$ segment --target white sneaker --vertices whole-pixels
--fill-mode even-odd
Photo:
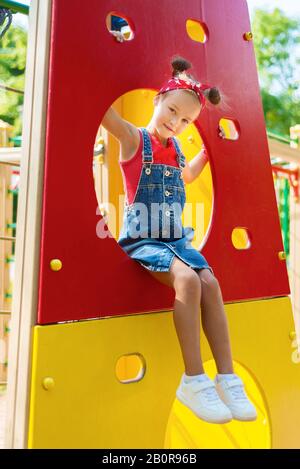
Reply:
[[[205,375],[205,381],[194,380],[190,382],[186,383],[183,375],[179,386],[176,392],[176,396],[180,401],[194,412],[196,416],[210,423],[219,423],[219,424],[228,422],[232,420],[232,415],[230,411],[222,401],[217,392],[214,382],[210,380],[208,376]]]
[[[254,421],[257,417],[257,413],[255,408],[248,398],[245,392],[243,382],[238,376],[233,374],[230,378],[225,378],[219,375],[217,375],[215,380],[216,388],[220,397],[226,405],[231,411],[233,418],[237,420],[244,421]]]

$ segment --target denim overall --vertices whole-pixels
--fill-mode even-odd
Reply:
[[[203,255],[192,247],[191,243],[195,230],[191,227],[183,227],[181,217],[186,200],[185,189],[182,177],[182,170],[185,165],[185,158],[175,137],[171,138],[177,154],[178,167],[162,164],[154,164],[151,140],[148,131],[144,128],[140,128],[143,139],[142,159],[143,164],[137,189],[133,202],[129,205],[126,198],[124,209],[123,226],[118,241],[123,250],[132,258],[151,271],[168,271],[175,256],[195,270],[207,268],[213,272]]]

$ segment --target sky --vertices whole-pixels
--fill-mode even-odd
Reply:
[[[252,16],[255,8],[261,8],[269,10],[272,10],[277,7],[284,11],[287,15],[293,17],[298,17],[300,21],[300,4],[299,0],[247,0],[248,5],[249,9],[250,17]]]
[[[272,11],[275,7],[279,7],[281,9],[289,16],[294,17],[298,17],[300,21],[300,0],[247,0],[248,5],[249,9],[250,17],[251,18],[253,14],[255,8],[265,8]],[[14,15],[14,23],[22,26],[28,30],[28,18],[24,15],[18,13]],[[23,4],[30,5],[30,0],[18,0],[18,2]],[[158,1],[154,0],[152,1]]]

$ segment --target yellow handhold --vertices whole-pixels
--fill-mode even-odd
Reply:
[[[131,31],[125,31],[124,30],[123,35],[125,39],[125,40],[129,40],[131,35]]]
[[[101,216],[104,217],[108,214],[107,210],[102,206],[100,206],[99,209]]]
[[[104,145],[104,140],[103,136],[101,136],[96,140],[96,144],[99,145]]]
[[[46,377],[45,379],[44,377],[42,384],[44,388],[44,389],[48,391],[53,389],[55,385],[54,379],[51,377]]]
[[[57,271],[61,270],[62,266],[62,262],[58,259],[52,259],[50,263],[50,266],[51,270],[56,271]]]
[[[295,331],[291,331],[289,334],[290,339],[292,340],[296,339],[297,335],[296,337],[296,332]]]
[[[278,254],[278,256],[280,260],[286,260],[286,253],[284,251],[280,251]]]
[[[248,41],[251,41],[253,38],[253,33],[251,32],[246,32],[244,35],[244,39]]]
[[[94,159],[96,161],[100,163],[100,164],[104,164],[104,156],[102,153],[101,155],[95,156]]]
[[[188,138],[188,142],[190,143],[194,143],[195,141],[194,137],[193,136],[189,136]]]

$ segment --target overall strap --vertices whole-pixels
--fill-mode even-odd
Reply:
[[[178,163],[182,169],[183,168],[185,167],[185,157],[182,152],[181,150],[181,146],[180,146],[179,142],[176,137],[172,137],[172,140],[176,150],[177,155],[177,159]]]
[[[151,165],[153,162],[153,156],[151,140],[148,132],[146,128],[141,127],[142,134],[143,138],[142,163],[146,166],[145,172],[148,176],[151,172]]]

